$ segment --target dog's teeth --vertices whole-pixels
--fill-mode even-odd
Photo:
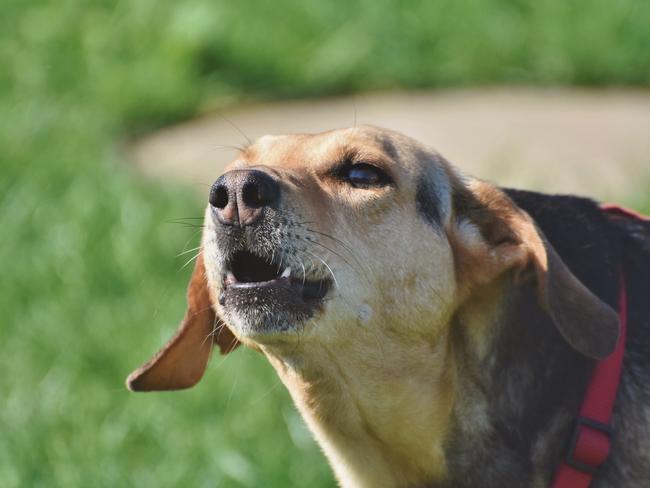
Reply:
[[[289,278],[291,273],[291,268],[287,266],[281,275],[281,278]]]

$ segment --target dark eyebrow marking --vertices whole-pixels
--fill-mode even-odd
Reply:
[[[415,153],[418,160],[422,162],[422,168],[419,173],[416,185],[416,192],[415,196],[416,208],[422,218],[436,229],[442,230],[443,224],[443,218],[442,211],[443,203],[441,198],[445,198],[439,193],[440,189],[439,179],[445,179],[445,174],[444,169],[439,166],[438,156],[430,154],[423,150],[417,149]]]
[[[384,152],[394,160],[397,160],[399,155],[397,149],[391,140],[387,137],[379,137],[379,142],[381,145]]]
[[[422,172],[418,179],[416,186],[416,194],[415,198],[417,211],[423,219],[436,228],[440,228],[442,225],[442,218],[440,212],[441,203],[433,185],[429,185],[426,174]]]

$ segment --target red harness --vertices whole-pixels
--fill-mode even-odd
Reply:
[[[597,363],[593,373],[575,425],[569,449],[565,459],[556,471],[552,488],[588,488],[596,471],[608,457],[611,443],[611,431],[610,422],[619,385],[626,340],[628,311],[625,276],[621,273],[619,293],[620,336],[616,348],[611,355]],[[633,211],[613,205],[603,205],[601,209],[612,214],[642,220],[650,220]]]
[[[619,296],[620,336],[615,351],[596,365],[578,416],[567,455],[564,461],[557,470],[552,488],[587,488],[591,483],[593,475],[608,456],[611,442],[611,434],[610,421],[620,380],[620,376],[625,347],[627,327],[627,297],[624,277],[622,275]]]

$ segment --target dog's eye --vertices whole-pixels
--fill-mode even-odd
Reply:
[[[342,173],[342,177],[354,187],[359,188],[366,188],[384,186],[390,183],[390,179],[387,174],[375,166],[365,163],[359,163],[348,166]]]

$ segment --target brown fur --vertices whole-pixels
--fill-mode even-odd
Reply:
[[[466,486],[459,477],[465,444],[488,439],[498,431],[490,414],[490,399],[482,376],[496,364],[495,347],[504,335],[510,310],[529,299],[529,290],[536,290],[536,314],[550,322],[548,334],[554,337],[553,324],[579,357],[603,358],[613,349],[618,333],[618,315],[574,276],[531,218],[501,190],[484,182],[467,179],[436,153],[405,136],[377,128],[363,127],[312,135],[266,136],[241,154],[229,169],[254,168],[266,172],[282,183],[282,204],[266,217],[280,251],[294,270],[311,254],[324,261],[309,264],[309,273],[332,273],[337,285],[316,315],[294,329],[263,336],[248,333],[239,314],[216,301],[222,289],[223,233],[207,212],[202,243],[205,261],[199,261],[190,285],[188,314],[178,334],[156,357],[129,377],[129,387],[137,391],[190,387],[199,380],[209,356],[199,340],[209,336],[218,313],[226,325],[217,340],[229,350],[237,340],[262,352],[271,362],[328,457],[341,485],[352,487]],[[353,188],[335,176],[335,169],[347,161],[370,163],[382,169],[391,177],[391,185],[369,189]],[[552,445],[538,441],[534,464],[547,457]],[[504,465],[495,480],[518,476],[517,468]],[[206,311],[197,319],[197,309]]]
[[[155,384],[157,390],[174,390],[192,387],[202,378],[212,351],[213,344],[219,345],[222,353],[231,352],[239,343],[230,330],[222,322],[218,321],[213,309],[204,271],[203,255],[199,252],[187,292],[188,307],[184,318],[176,334],[152,359],[132,373],[127,379],[127,386],[133,390],[148,389],[147,385]]]

